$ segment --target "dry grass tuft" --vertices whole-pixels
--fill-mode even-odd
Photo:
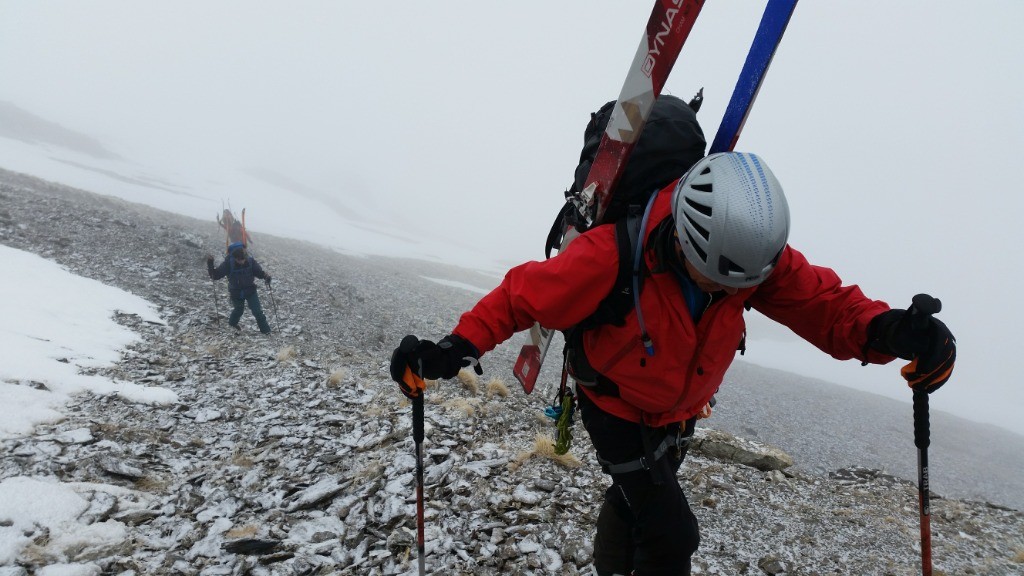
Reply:
[[[514,471],[532,457],[546,458],[565,468],[577,468],[582,464],[580,460],[570,453],[559,455],[555,453],[553,440],[549,436],[539,433],[536,435],[534,447],[531,451],[521,452],[509,465],[510,470]]]
[[[250,524],[251,525],[245,525],[232,528],[225,533],[224,537],[229,539],[252,538],[257,534],[258,526]]]
[[[503,398],[507,398],[510,392],[506,384],[500,378],[493,378],[487,383],[486,388],[488,398],[499,396]]]
[[[471,417],[475,415],[476,411],[476,402],[462,398],[455,398],[444,403],[443,407],[462,412],[467,417]]]
[[[165,493],[170,485],[170,482],[164,479],[150,476],[145,476],[134,481],[134,488],[141,491],[149,493]]]
[[[332,371],[327,380],[327,386],[335,388],[339,386],[344,379],[347,374],[346,370],[340,368]]]
[[[281,362],[285,362],[296,358],[297,352],[294,346],[286,346],[279,351],[276,356],[277,361]]]
[[[373,462],[354,474],[355,478],[359,479],[376,478],[384,474],[385,469],[384,465],[379,462]]]
[[[219,343],[210,343],[205,348],[205,353],[211,356],[220,357],[221,347]]]
[[[1018,549],[1013,558],[1013,562],[1020,564],[1024,564],[1024,549]]]
[[[462,383],[465,389],[470,392],[474,396],[478,394],[479,390],[478,378],[474,371],[470,369],[464,368],[458,373],[457,377],[458,381]]]
[[[229,462],[232,465],[244,468],[251,468],[255,463],[253,459],[248,455],[243,453],[240,449],[236,448],[232,453]]]

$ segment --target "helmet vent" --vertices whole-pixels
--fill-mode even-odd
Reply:
[[[695,210],[699,212],[705,216],[710,218],[712,215],[712,207],[707,205],[701,204],[696,202],[690,198],[685,198],[686,203]]]
[[[745,270],[725,256],[719,256],[718,270],[721,275],[728,275],[732,272],[744,274]]]
[[[780,183],[762,159],[754,154],[727,152],[710,154],[696,164],[675,184],[671,199],[671,214],[677,238],[688,265],[693,265],[702,276],[724,287],[737,289],[757,286],[768,278],[784,256],[790,226],[788,205]]]
[[[704,240],[708,242],[709,236],[709,232],[705,228],[701,226],[687,213],[686,218],[691,227],[698,233],[699,233]]]
[[[707,261],[707,253],[703,250],[702,250],[688,230],[686,232],[690,246],[692,247],[702,261],[705,262]]]

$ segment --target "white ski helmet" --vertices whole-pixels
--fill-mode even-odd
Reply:
[[[696,163],[678,183],[672,197],[672,209],[680,244],[686,258],[702,275],[723,286],[741,288],[755,286],[764,281],[775,266],[787,242],[789,230],[789,210],[782,186],[762,159],[754,154],[734,152],[711,154]]]

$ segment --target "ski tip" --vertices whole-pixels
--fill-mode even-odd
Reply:
[[[540,348],[535,345],[524,345],[513,369],[513,374],[522,386],[526,394],[530,394],[534,389],[540,369],[541,363],[541,359]]]

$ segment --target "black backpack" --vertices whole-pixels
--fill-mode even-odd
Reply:
[[[652,195],[683,175],[691,166],[704,157],[706,142],[696,116],[703,98],[700,93],[688,104],[675,96],[662,96],[655,104],[638,142],[617,185],[601,223],[615,223],[619,262],[618,273],[614,287],[591,315],[576,325],[564,331],[567,366],[578,381],[593,381],[601,393],[617,395],[617,390],[591,368],[582,349],[582,336],[585,331],[607,324],[622,325],[627,314],[632,310],[646,270],[642,258],[636,261],[635,252],[641,235],[642,217],[648,201]],[[567,200],[554,222],[547,238],[546,255],[550,258],[551,250],[561,245],[563,229],[572,226],[581,233],[588,228],[572,199],[579,194],[585,183],[615,102],[611,100],[594,113],[585,131],[583,147],[573,183],[565,193]]]
[[[681,176],[694,164],[705,155],[706,141],[696,117],[703,97],[699,92],[688,104],[676,96],[664,95],[656,101],[638,142],[614,191],[601,223],[618,222],[632,206],[642,210],[651,195]],[[572,185],[565,191],[566,203],[556,217],[546,242],[545,253],[549,258],[552,250],[561,246],[563,230],[570,226],[583,233],[588,227],[571,199],[577,198],[584,186],[612,112],[615,101],[610,101],[593,113],[584,133],[584,143]]]
[[[619,271],[614,288],[602,302],[597,311],[577,326],[584,330],[610,323],[620,325],[633,306],[632,278],[636,271],[633,265],[636,243],[639,238],[642,215],[648,201],[652,195],[683,175],[691,166],[704,157],[706,142],[696,116],[702,102],[702,94],[698,93],[689,103],[670,95],[663,96],[656,101],[638,142],[617,185],[601,223],[616,223],[616,235],[619,252]],[[554,222],[547,238],[546,255],[550,258],[551,250],[561,245],[563,229],[570,225],[583,233],[587,228],[572,199],[580,193],[588,175],[615,102],[611,100],[592,115],[584,134],[584,145],[573,183],[565,193],[567,200]]]

